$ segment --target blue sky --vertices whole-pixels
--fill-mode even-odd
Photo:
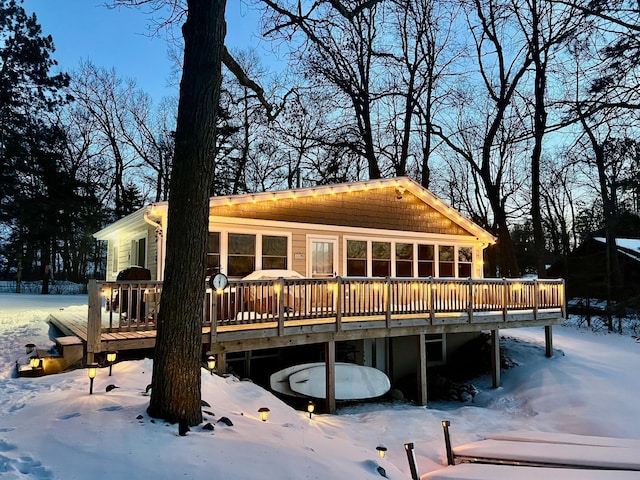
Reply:
[[[142,89],[158,101],[162,96],[177,94],[176,88],[168,85],[171,66],[165,39],[160,36],[149,38],[147,26],[149,19],[141,10],[130,8],[111,10],[104,8],[102,0],[25,0],[23,6],[28,13],[35,12],[44,33],[52,35],[56,48],[54,56],[62,70],[69,71],[77,68],[81,60],[89,59],[96,65],[107,68],[114,67],[121,77],[134,78]],[[258,43],[257,34],[259,14],[248,7],[244,0],[227,0],[227,45],[230,49],[247,47]]]

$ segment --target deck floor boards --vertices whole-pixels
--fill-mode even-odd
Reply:
[[[153,324],[142,324],[136,332],[136,323],[109,331],[109,326],[114,324],[107,313],[102,318],[103,331],[101,335],[102,351],[113,350],[145,349],[155,347],[156,331]],[[270,336],[272,343],[282,338],[273,336],[278,327],[277,319],[270,319],[252,323],[239,323],[219,325],[216,329],[216,335],[224,336],[228,345],[235,345],[240,341],[259,340]],[[556,309],[538,314],[538,322],[530,322],[535,318],[532,312],[525,311],[515,312],[509,315],[509,320],[496,322],[502,318],[502,313],[499,317],[489,312],[478,313],[475,317],[484,317],[488,320],[494,320],[490,328],[516,328],[522,326],[544,325],[557,323],[561,318],[561,311]],[[49,321],[65,336],[77,336],[86,346],[88,338],[88,320],[86,314],[58,311],[50,314]],[[315,334],[330,333],[330,326],[336,319],[325,317],[308,319],[284,320],[284,327],[290,333],[299,333],[306,332],[303,339],[295,341],[314,344]],[[384,319],[376,316],[343,317],[342,322],[345,331],[364,331],[370,328],[378,329],[384,326]],[[444,315],[437,315],[431,327],[440,332],[444,325],[453,328],[464,327],[469,322],[464,320],[466,313],[452,313]],[[394,320],[393,328],[400,327],[408,328],[408,334],[412,334],[430,324],[428,318],[416,318],[416,314],[407,314]],[[202,343],[207,345],[210,341],[211,326],[205,324],[202,328]],[[481,322],[472,327],[478,330],[487,327]],[[226,341],[216,337],[215,344]],[[517,322],[517,317],[521,317],[521,321]]]

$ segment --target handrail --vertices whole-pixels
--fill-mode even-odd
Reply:
[[[425,319],[431,325],[444,322],[446,317],[457,313],[469,323],[482,322],[482,314],[491,313],[502,317],[502,321],[507,322],[509,314],[520,311],[532,311],[534,321],[542,310],[559,309],[565,316],[564,279],[505,279],[370,277],[332,277],[328,278],[287,278],[252,280],[231,280],[223,291],[213,292],[207,285],[203,315],[203,326],[211,326],[211,342],[215,341],[218,327],[248,324],[272,324],[276,322],[278,336],[284,335],[287,321],[313,321],[334,322],[336,331],[341,331],[345,322],[363,320],[383,320],[387,328],[392,328],[394,319],[412,317]],[[153,330],[160,305],[162,281],[133,281],[101,282],[91,281],[89,287],[88,352],[100,352],[100,340],[94,337],[102,333]]]

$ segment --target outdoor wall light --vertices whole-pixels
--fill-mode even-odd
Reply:
[[[90,380],[90,388],[89,393],[92,394],[93,392],[93,388],[94,378],[96,377],[98,368],[98,364],[96,363],[89,363],[87,366],[88,370],[87,371],[88,376]]]
[[[207,360],[207,367],[210,371],[210,374],[213,375],[214,370],[216,366],[216,357],[212,355],[210,355]]]
[[[266,422],[268,418],[270,410],[269,408],[265,407],[261,407],[258,411],[260,418],[263,422]]]
[[[107,362],[109,363],[109,376],[113,375],[112,374],[112,366],[116,359],[117,353],[116,351],[108,351],[106,355]]]
[[[380,458],[384,458],[386,454],[388,448],[383,445],[378,445],[376,448],[377,451]]]
[[[311,420],[312,414],[315,410],[315,404],[313,401],[309,401],[307,405],[307,410],[309,414],[309,417]]]

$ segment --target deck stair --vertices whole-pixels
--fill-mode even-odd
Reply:
[[[72,367],[80,363],[84,360],[84,342],[74,334],[55,338],[55,349],[36,349],[28,355],[24,356],[16,362],[17,371],[19,376],[28,377],[33,377],[51,374],[59,373]],[[38,367],[32,367],[30,361],[35,357],[40,360]]]

